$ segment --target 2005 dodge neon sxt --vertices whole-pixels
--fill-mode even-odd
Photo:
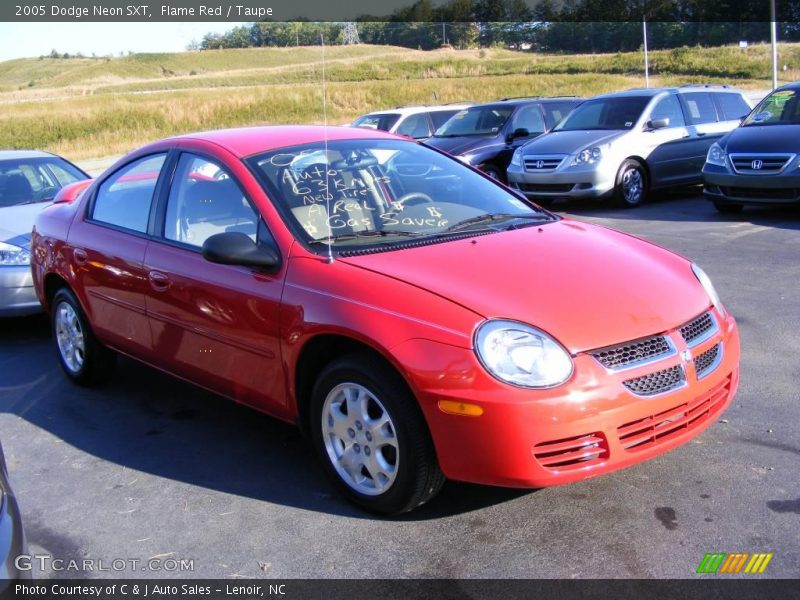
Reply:
[[[276,417],[296,423],[308,432],[328,474],[347,498],[376,513],[398,513],[418,506],[437,494],[445,478],[500,486],[539,487],[575,481],[640,462],[686,442],[711,424],[732,399],[738,384],[739,335],[706,274],[689,260],[629,235],[553,215],[448,155],[388,134],[348,128],[274,127],[207,132],[168,139],[143,147],[121,160],[86,189],[68,188],[37,220],[33,234],[32,269],[39,298],[51,314],[57,352],[66,375],[81,384],[109,376],[116,353],[123,353]]]

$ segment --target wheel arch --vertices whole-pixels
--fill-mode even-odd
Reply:
[[[50,272],[45,275],[44,280],[44,308],[49,311],[51,309],[53,299],[58,291],[63,288],[67,288],[71,290],[69,283],[62,276],[55,272]]]
[[[296,418],[298,426],[305,435],[309,433],[311,395],[318,376],[324,367],[335,359],[351,354],[366,354],[386,365],[395,373],[412,396],[416,397],[410,384],[395,361],[391,359],[385,351],[352,336],[339,332],[317,333],[307,340],[299,351],[291,378],[297,414]]]

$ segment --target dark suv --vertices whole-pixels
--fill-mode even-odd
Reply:
[[[705,185],[704,192],[720,212],[740,212],[745,204],[800,204],[800,127],[800,82],[794,82],[775,90],[760,102],[756,108],[746,117],[740,126],[724,136],[710,147],[705,164],[702,171]]]
[[[583,99],[573,97],[537,98],[508,98],[495,102],[477,105],[461,110],[439,128],[426,144],[455,156],[464,162],[480,169],[495,179],[506,182],[506,171],[514,151],[521,145],[550,130],[572,111]]]

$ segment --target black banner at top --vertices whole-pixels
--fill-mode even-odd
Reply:
[[[105,22],[201,22],[308,21],[325,22],[370,21],[426,22],[531,22],[582,21],[587,22],[642,21],[682,22],[703,21],[737,22],[765,22],[773,20],[769,0],[453,0],[148,0],[4,0],[0,5],[0,22],[75,22],[82,21]],[[800,19],[800,0],[774,0],[776,21],[797,24]]]

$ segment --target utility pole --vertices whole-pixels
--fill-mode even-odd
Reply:
[[[442,45],[445,45],[447,42],[446,37],[446,33],[445,24],[443,21],[442,26]]]
[[[778,67],[777,62],[778,58],[777,53],[777,26],[776,19],[775,0],[770,0],[771,32],[772,69],[772,90],[776,89],[778,86]]]
[[[645,76],[645,80],[646,88],[649,88],[649,68],[648,53],[647,34],[646,19],[643,15],[643,36],[644,58]]]

